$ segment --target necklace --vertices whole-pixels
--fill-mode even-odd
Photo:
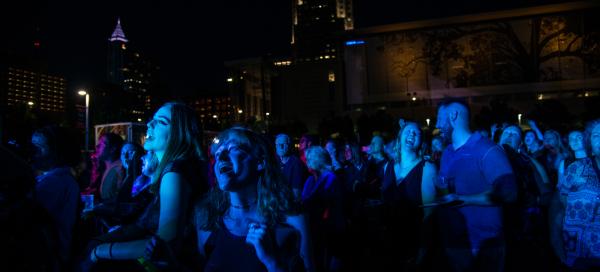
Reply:
[[[246,203],[239,205],[238,205],[231,203],[230,205],[232,208],[241,209],[247,210],[248,209],[254,204],[258,201],[255,198],[254,200],[249,202],[250,203]]]

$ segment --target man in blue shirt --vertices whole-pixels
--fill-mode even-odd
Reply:
[[[308,171],[306,167],[299,158],[291,153],[291,141],[289,136],[285,134],[280,134],[276,136],[275,143],[277,156],[279,160],[282,173],[289,183],[293,191],[295,196],[299,199],[302,191],[304,187],[304,183],[308,177]]]
[[[516,201],[517,192],[514,174],[506,156],[501,148],[486,138],[477,133],[472,133],[469,127],[469,109],[465,102],[458,100],[446,100],[439,105],[438,116],[436,127],[440,130],[441,137],[449,143],[442,156],[438,182],[438,186],[449,191],[444,200],[456,205],[443,208],[440,212],[442,243],[452,271],[503,271],[505,251],[502,216],[502,204]]]

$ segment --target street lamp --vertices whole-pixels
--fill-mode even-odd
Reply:
[[[89,151],[89,105],[90,99],[89,92],[88,94],[85,90],[81,90],[77,93],[81,96],[85,96],[85,118],[86,116],[85,125],[85,148],[86,152]]]

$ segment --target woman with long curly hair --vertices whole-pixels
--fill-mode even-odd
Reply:
[[[312,263],[310,245],[307,228],[303,216],[299,215],[297,203],[289,186],[282,178],[275,154],[267,139],[259,134],[243,128],[232,128],[223,132],[217,137],[216,144],[213,148],[216,161],[214,167],[217,184],[209,193],[208,197],[197,205],[195,216],[199,252],[205,259],[205,271],[277,271],[298,268],[312,270]]]

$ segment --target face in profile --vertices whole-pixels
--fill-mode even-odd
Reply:
[[[344,149],[344,159],[347,161],[352,161],[353,157],[352,147],[350,145],[346,145]]]
[[[147,136],[146,140],[144,144],[144,149],[150,151],[159,152],[163,152],[166,150],[168,141],[171,124],[171,105],[165,105],[158,110],[147,125]]]
[[[133,158],[134,160],[136,155],[135,153],[135,149],[134,145],[130,144],[124,144],[121,150],[120,157],[122,164],[125,168],[129,168],[129,162],[132,162]]]
[[[453,128],[450,121],[446,111],[444,107],[440,107],[438,111],[437,121],[436,124],[436,128],[438,128],[440,132],[440,136],[445,142],[450,143],[451,141],[452,134],[453,130]]]
[[[374,138],[373,136],[369,149],[371,154],[378,153],[382,152],[383,150],[384,143],[383,138],[379,137],[380,136],[375,136]]]
[[[592,130],[590,134],[590,141],[592,152],[594,156],[600,156],[600,125],[596,125]]]
[[[153,163],[152,154],[150,151],[143,156],[141,157],[142,167],[142,174],[149,177],[152,176],[153,173],[156,166],[156,163]]]
[[[440,138],[434,138],[432,141],[432,151],[435,152],[442,152],[443,150],[443,144]]]
[[[552,147],[554,148],[558,146],[558,142],[559,140],[556,134],[550,131],[547,131],[544,135],[544,145],[548,147]]]
[[[303,152],[310,147],[312,143],[310,141],[308,138],[303,136],[304,137],[301,137],[299,141],[299,145],[298,148],[300,152]]]
[[[50,149],[48,145],[48,141],[44,135],[38,133],[34,133],[32,137],[31,142],[33,146],[33,160],[34,168],[41,170],[46,170],[46,166],[49,162],[50,158]]]
[[[222,191],[235,191],[257,180],[259,173],[259,162],[251,153],[249,146],[240,142],[239,136],[234,134],[228,140],[217,147],[215,154],[216,161],[214,166],[214,170],[219,187]]]

